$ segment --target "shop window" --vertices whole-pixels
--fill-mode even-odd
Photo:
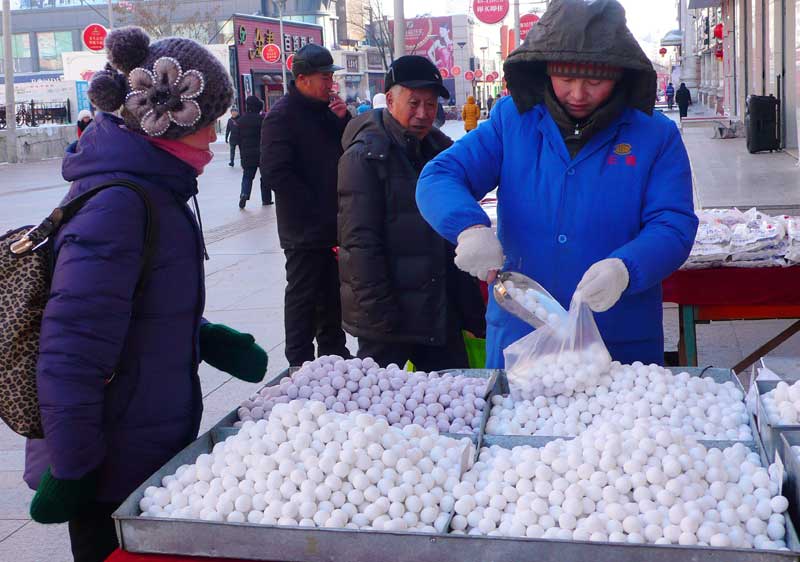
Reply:
[[[71,31],[59,31],[57,32],[40,32],[36,34],[39,53],[39,66],[41,71],[53,71],[62,70],[63,66],[62,62],[61,53],[73,51],[73,36]]]
[[[14,72],[33,72],[33,63],[31,55],[30,40],[29,34],[25,33],[23,34],[14,34],[12,38],[12,49]],[[0,73],[4,73],[3,43],[0,40]]]

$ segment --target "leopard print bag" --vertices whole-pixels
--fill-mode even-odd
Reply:
[[[142,272],[137,285],[137,295],[143,287],[154,247],[155,231],[152,206],[146,194],[137,184],[124,180],[115,180],[92,189],[57,208],[38,226],[15,229],[0,237],[0,418],[16,433],[29,438],[44,438],[37,396],[36,379],[40,332],[43,315],[49,296],[52,273],[55,259],[52,240],[60,227],[70,219],[98,192],[111,187],[126,187],[136,192],[144,200],[146,211],[145,247],[142,262]]]

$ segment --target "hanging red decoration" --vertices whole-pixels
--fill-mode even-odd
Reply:
[[[664,47],[663,47],[659,50],[659,54],[663,57],[667,54],[668,50]]]
[[[714,38],[721,40],[724,38],[724,27],[722,23],[718,23],[714,28],[713,32]]]
[[[717,60],[722,61],[724,58],[724,51],[722,46],[718,46],[715,51],[715,56]]]

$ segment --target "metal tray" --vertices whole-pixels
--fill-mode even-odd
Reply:
[[[721,562],[783,560],[799,560],[800,544],[792,516],[786,518],[786,538],[789,551],[777,551],[769,550],[717,548],[696,546],[662,545],[632,545],[613,543],[590,543],[541,539],[532,540],[528,539],[505,538],[496,540],[515,542],[521,541],[536,543],[536,553],[541,552],[539,544],[550,543],[579,545],[584,549],[578,551],[578,556],[560,559],[555,556],[537,556],[537,562],[558,562],[562,560],[592,560],[598,562],[616,562],[665,560],[671,562],[688,561]],[[485,447],[498,446],[505,448],[513,448],[519,446],[544,447],[547,443],[561,439],[568,440],[573,438],[534,436],[510,436],[486,435],[482,441]],[[738,443],[744,443],[752,450],[759,453],[762,462],[765,466],[766,455],[762,444],[757,437],[753,442],[724,441],[698,441],[709,447],[718,447],[725,448]],[[786,489],[784,493],[790,501],[790,511],[793,505],[798,506],[798,498],[789,497]],[[785,474],[790,474],[789,466],[787,462]],[[800,445],[800,431],[795,436]]]
[[[301,562],[370,562],[381,561],[404,562],[481,562],[505,560],[547,562],[675,562],[684,561],[723,562],[797,562],[800,548],[791,520],[787,517],[787,536],[792,552],[661,545],[637,545],[520,538],[505,538],[440,534],[398,533],[254,525],[138,517],[138,504],[147,486],[159,484],[163,476],[174,473],[179,466],[191,462],[232,431],[211,430],[185,449],[137,489],[114,514],[120,546],[128,552],[170,554],[204,557],[224,557],[248,560],[277,560]],[[525,444],[540,446],[555,438],[487,436],[486,445],[515,446]]]
[[[201,454],[210,452],[216,444],[239,432],[236,428],[212,428],[179,453],[133,492],[113,514],[118,539],[121,549],[135,553],[171,554],[189,556],[234,558],[252,560],[311,561],[336,560],[360,561],[389,560],[420,560],[412,555],[412,544],[437,544],[438,539],[446,536],[453,514],[449,514],[447,523],[438,534],[405,532],[397,533],[277,526],[140,517],[139,503],[148,486],[161,486],[162,478],[173,473],[183,464],[191,464]],[[471,467],[475,457],[466,448],[462,457],[461,476]],[[395,549],[408,554],[397,559]]]
[[[693,376],[700,376],[710,378],[719,383],[733,382],[746,398],[746,393],[739,379],[732,370],[721,368],[704,368],[690,367],[688,368],[671,368],[670,370],[676,373],[686,372]],[[491,402],[492,397],[496,395],[507,395],[510,391],[504,371],[501,377],[501,381],[495,386],[494,391],[487,399],[487,402]],[[698,440],[704,443],[712,446],[721,447],[729,446],[738,441],[733,441],[723,440],[719,441],[711,440]],[[755,439],[759,432],[758,425],[753,415],[749,414],[748,419],[748,423]],[[484,435],[484,439],[490,436],[503,436],[503,434],[493,434],[485,433],[485,428],[491,413],[489,408],[489,412],[484,412],[485,419],[482,425]],[[532,437],[542,437],[551,440],[559,438],[570,439],[575,436],[564,436],[560,437],[554,436],[540,435]]]
[[[782,445],[780,452],[776,452],[776,462],[781,462],[784,468],[783,475],[783,483],[782,493],[789,501],[789,506],[788,513],[795,527],[800,521],[800,460],[796,455],[792,454],[791,447],[800,445],[800,428],[793,430],[788,430],[780,432],[780,438]]]
[[[444,435],[454,438],[471,438],[478,449],[480,445],[480,439],[483,434],[490,409],[489,398],[494,392],[508,388],[504,371],[492,369],[469,369],[465,370],[455,369],[447,369],[439,372],[448,374],[459,375],[474,378],[482,378],[487,380],[487,390],[483,397],[487,400],[480,426],[477,431],[470,434],[464,434],[444,433]],[[220,420],[212,429],[219,429],[232,428],[236,432],[235,423],[239,422],[238,406]],[[280,383],[283,377],[292,375],[299,368],[291,368],[284,371],[263,386],[274,386]]]
[[[759,434],[764,444],[765,450],[770,461],[774,461],[776,452],[784,455],[783,446],[780,438],[780,434],[787,431],[800,430],[800,425],[782,425],[769,418],[763,402],[763,395],[776,388],[780,381],[756,381],[757,395],[757,406],[756,417]]]

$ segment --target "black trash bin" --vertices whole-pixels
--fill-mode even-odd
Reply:
[[[751,95],[747,101],[747,110],[745,122],[747,137],[747,148],[750,153],[755,153],[763,151],[774,151],[780,149],[780,128],[779,113],[780,101],[772,95],[764,96]]]

